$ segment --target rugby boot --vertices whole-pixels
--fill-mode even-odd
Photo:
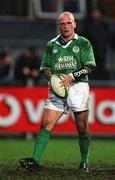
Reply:
[[[79,168],[80,171],[83,172],[89,172],[89,167],[87,163],[80,163]]]
[[[24,168],[30,171],[34,171],[38,170],[39,166],[39,164],[32,158],[23,158],[25,159],[20,159],[19,162],[22,168]]]

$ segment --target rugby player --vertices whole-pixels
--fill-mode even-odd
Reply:
[[[68,109],[72,111],[75,119],[76,125],[78,132],[79,143],[81,158],[78,170],[79,169],[84,172],[89,172],[89,152],[90,136],[88,128],[88,124],[89,92],[88,76],[92,71],[92,70],[96,65],[93,51],[91,43],[85,37],[79,36],[75,33],[76,23],[74,15],[68,11],[61,13],[58,19],[58,22],[60,33],[58,36],[48,42],[46,48],[40,69],[41,72],[43,72],[47,79],[50,80],[51,76],[56,73],[61,74],[65,78],[61,81],[65,86],[69,86],[68,97],[64,99],[57,97],[50,89],[48,94],[48,98],[44,108],[42,125],[36,139],[35,148],[34,146],[33,156],[30,158],[26,158],[19,160],[21,166],[27,169],[32,170],[38,169],[41,157],[47,145],[51,135],[51,132],[61,116],[68,111]]]

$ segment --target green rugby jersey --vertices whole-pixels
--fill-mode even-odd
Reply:
[[[70,40],[66,45],[61,45],[59,39],[60,35],[59,35],[55,38],[49,41],[47,44],[46,50],[41,64],[40,69],[41,72],[47,69],[48,70],[49,70],[54,74],[58,74],[62,73],[67,74],[74,72],[74,71],[79,69],[86,65],[90,65],[93,67],[97,66],[96,65],[93,51],[91,43],[85,38],[76,34],[75,33],[74,39]],[[79,81],[88,82],[88,75],[84,76],[86,77],[80,79]]]

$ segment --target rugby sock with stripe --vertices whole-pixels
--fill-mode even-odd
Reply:
[[[81,163],[89,163],[89,149],[90,141],[90,137],[88,133],[80,135],[79,136],[79,144],[81,156]]]
[[[33,159],[39,162],[44,151],[48,143],[51,133],[51,132],[43,128],[42,127],[38,135],[37,136],[35,145],[33,155]]]

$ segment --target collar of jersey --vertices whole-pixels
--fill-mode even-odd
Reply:
[[[61,45],[59,41],[58,40],[59,36],[60,38],[60,34],[50,41],[53,42],[54,42],[64,48],[67,48],[65,47],[69,46],[73,39],[75,39],[77,40],[78,38],[78,34],[77,36],[76,32],[74,38],[71,40],[65,45]]]

